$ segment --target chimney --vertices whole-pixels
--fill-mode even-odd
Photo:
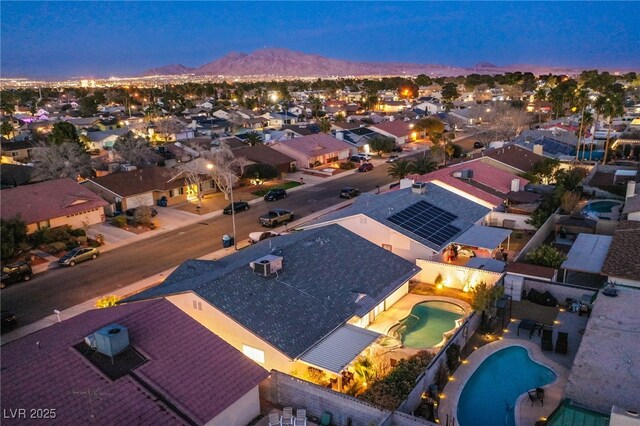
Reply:
[[[520,181],[518,178],[514,178],[511,182],[511,191],[516,192],[518,192],[520,188]]]
[[[533,147],[533,150],[534,154],[541,155],[543,155],[543,146],[539,144],[535,144]]]
[[[337,132],[336,133],[336,138],[339,140],[344,140],[344,136],[343,132],[339,131]]]
[[[627,182],[626,194],[625,199],[627,199],[634,196],[635,194],[636,181],[631,180]]]

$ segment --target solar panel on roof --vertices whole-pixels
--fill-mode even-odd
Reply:
[[[425,201],[420,201],[391,216],[387,220],[416,235],[429,241],[440,247],[455,235],[461,231],[460,229],[450,223],[457,219],[457,216]]]

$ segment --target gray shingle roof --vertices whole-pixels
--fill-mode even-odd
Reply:
[[[126,302],[146,299],[193,291],[230,317],[293,359],[300,355],[355,315],[362,316],[371,310],[385,298],[420,270],[417,266],[337,225],[332,225],[318,229],[294,233],[265,241],[216,261],[186,261],[160,285],[128,298]],[[256,275],[248,264],[268,254],[283,256],[283,268],[277,276],[265,277]],[[365,296],[356,301],[361,294]]]
[[[426,193],[420,195],[412,193],[410,188],[393,191],[378,195],[369,193],[363,194],[349,207],[321,217],[316,223],[332,221],[359,214],[363,214],[424,245],[434,250],[439,251],[445,247],[490,212],[488,208],[482,206],[432,183],[426,183]],[[462,230],[444,243],[439,246],[387,220],[388,217],[405,209],[421,200],[432,204],[458,217],[450,224]]]

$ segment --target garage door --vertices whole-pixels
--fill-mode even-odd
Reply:
[[[148,206],[153,206],[154,204],[153,193],[149,193],[145,194],[138,195],[134,197],[130,197],[126,198],[126,208],[128,209],[141,206],[143,205]]]

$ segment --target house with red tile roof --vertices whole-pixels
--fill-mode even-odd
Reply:
[[[2,357],[2,393],[0,399],[3,409],[42,408],[55,424],[74,425],[100,424],[123,425],[245,425],[260,414],[258,385],[269,376],[268,372],[165,299],[89,311],[3,345],[0,349]],[[3,417],[3,425],[34,424],[43,421],[17,415]]]
[[[88,179],[81,184],[87,188],[99,195],[111,205],[107,207],[107,212],[111,213],[115,210],[122,211],[143,205],[150,206],[155,205],[157,200],[166,197],[169,206],[197,199],[197,189],[186,180],[183,176],[179,176],[179,171],[162,167],[141,168],[133,171],[119,171],[104,176]],[[206,191],[212,188],[212,182],[209,178],[201,183],[202,190]]]
[[[408,175],[407,178],[412,179],[416,182],[431,182],[486,207],[493,209],[507,203],[511,197],[518,203],[535,202],[539,197],[535,194],[530,194],[531,201],[527,199],[527,194],[522,191],[529,181],[516,175],[492,166],[481,161],[476,160],[440,169],[424,175]]]
[[[369,126],[372,128],[372,129],[386,136],[393,138],[396,142],[396,144],[400,145],[419,139],[421,135],[419,133],[418,129],[414,129],[414,123],[410,121],[392,120]]]
[[[351,145],[334,137],[324,134],[313,134],[307,136],[274,143],[270,145],[271,148],[296,160],[296,168],[301,169],[311,168],[347,159],[350,155]]]
[[[2,190],[1,194],[0,217],[5,220],[12,218],[19,215],[28,226],[28,234],[42,228],[68,225],[74,228],[81,228],[87,224],[91,225],[105,221],[105,209],[108,203],[91,191],[70,178],[65,178]]]

